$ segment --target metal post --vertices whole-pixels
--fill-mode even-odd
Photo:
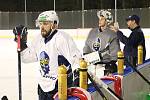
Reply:
[[[82,28],[84,28],[84,0],[82,0]]]
[[[140,45],[138,47],[138,65],[143,64],[143,47],[144,46]]]
[[[79,83],[81,88],[86,89],[87,89],[87,83],[88,85],[87,78],[87,62],[85,60],[81,59],[80,62],[80,71],[79,69],[80,73],[79,71],[80,75],[79,73],[80,78]]]
[[[25,1],[25,13],[26,11],[26,0]]]
[[[27,15],[26,10],[27,12],[26,5],[26,0],[25,1],[25,17],[24,15],[25,19],[25,25],[27,28]]]
[[[55,0],[54,1],[54,12],[55,10]]]
[[[117,0],[115,0],[115,22],[117,22]]]
[[[59,100],[67,100],[67,70],[65,65],[62,65],[58,67],[58,96]]]

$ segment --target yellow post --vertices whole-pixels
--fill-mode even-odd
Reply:
[[[80,87],[84,89],[87,89],[87,62],[85,60],[81,59],[80,62],[80,82],[79,80],[80,84]]]
[[[117,56],[118,54],[118,73],[119,75],[123,75],[124,73],[124,55],[122,51],[118,51]]]
[[[67,100],[67,70],[65,66],[66,65],[61,65],[60,67],[59,65],[58,72],[58,96],[59,100]]]
[[[138,64],[142,64],[143,62],[143,47],[144,46],[140,45],[138,47]]]

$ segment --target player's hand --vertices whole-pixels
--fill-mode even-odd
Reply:
[[[115,22],[114,25],[111,25],[110,28],[112,31],[117,32],[119,30],[119,26],[118,22]]]
[[[27,44],[26,46],[27,40],[27,36],[28,32],[27,31],[27,27],[26,27],[22,25],[20,25],[16,26],[13,30],[13,32],[15,36],[14,41],[18,42],[18,37],[20,34],[20,39],[21,51],[25,49],[26,47],[27,49]]]
[[[13,30],[14,36],[15,34],[15,39],[13,39],[17,42],[18,35],[22,36],[21,37],[21,41],[27,42],[27,36],[28,32],[27,31],[27,27],[26,27],[22,25],[20,25],[16,26]]]

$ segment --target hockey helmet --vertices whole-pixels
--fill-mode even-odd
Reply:
[[[101,16],[105,17],[108,24],[108,25],[112,23],[113,21],[113,17],[111,13],[109,11],[105,10],[101,10],[97,12],[97,15],[99,19]]]
[[[36,21],[36,26],[39,26],[39,22],[49,21],[53,23],[58,25],[59,23],[59,19],[57,13],[55,11],[51,10],[52,11],[45,11],[39,14],[39,15]]]

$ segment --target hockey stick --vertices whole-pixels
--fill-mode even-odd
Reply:
[[[103,99],[104,100],[108,100],[106,97],[97,85],[95,81],[93,79],[89,74],[88,72],[87,74],[90,81],[91,81],[95,88],[101,96]]]
[[[147,85],[150,85],[150,81],[149,83],[148,79],[145,78],[144,75],[141,74],[136,68],[136,66],[134,66],[130,63],[128,61],[126,62],[130,65],[128,66],[131,66],[134,71],[147,83],[149,84]]]
[[[21,58],[20,53],[21,49],[20,38],[21,40],[21,35],[22,34],[18,33],[17,43],[17,47],[18,57],[18,80],[19,94],[19,100],[22,100],[22,94],[21,81]]]
[[[105,90],[117,100],[123,100],[123,98],[119,96],[110,88],[101,80],[96,77],[97,76],[91,75],[94,77],[92,78],[95,83],[98,83],[98,85],[105,89]],[[91,72],[91,74],[92,74],[92,73]],[[89,74],[88,73],[88,75],[89,75]],[[97,87],[98,87],[98,86],[97,85]],[[105,100],[105,99],[104,98],[104,100]],[[106,100],[107,100],[107,99],[106,98]]]

